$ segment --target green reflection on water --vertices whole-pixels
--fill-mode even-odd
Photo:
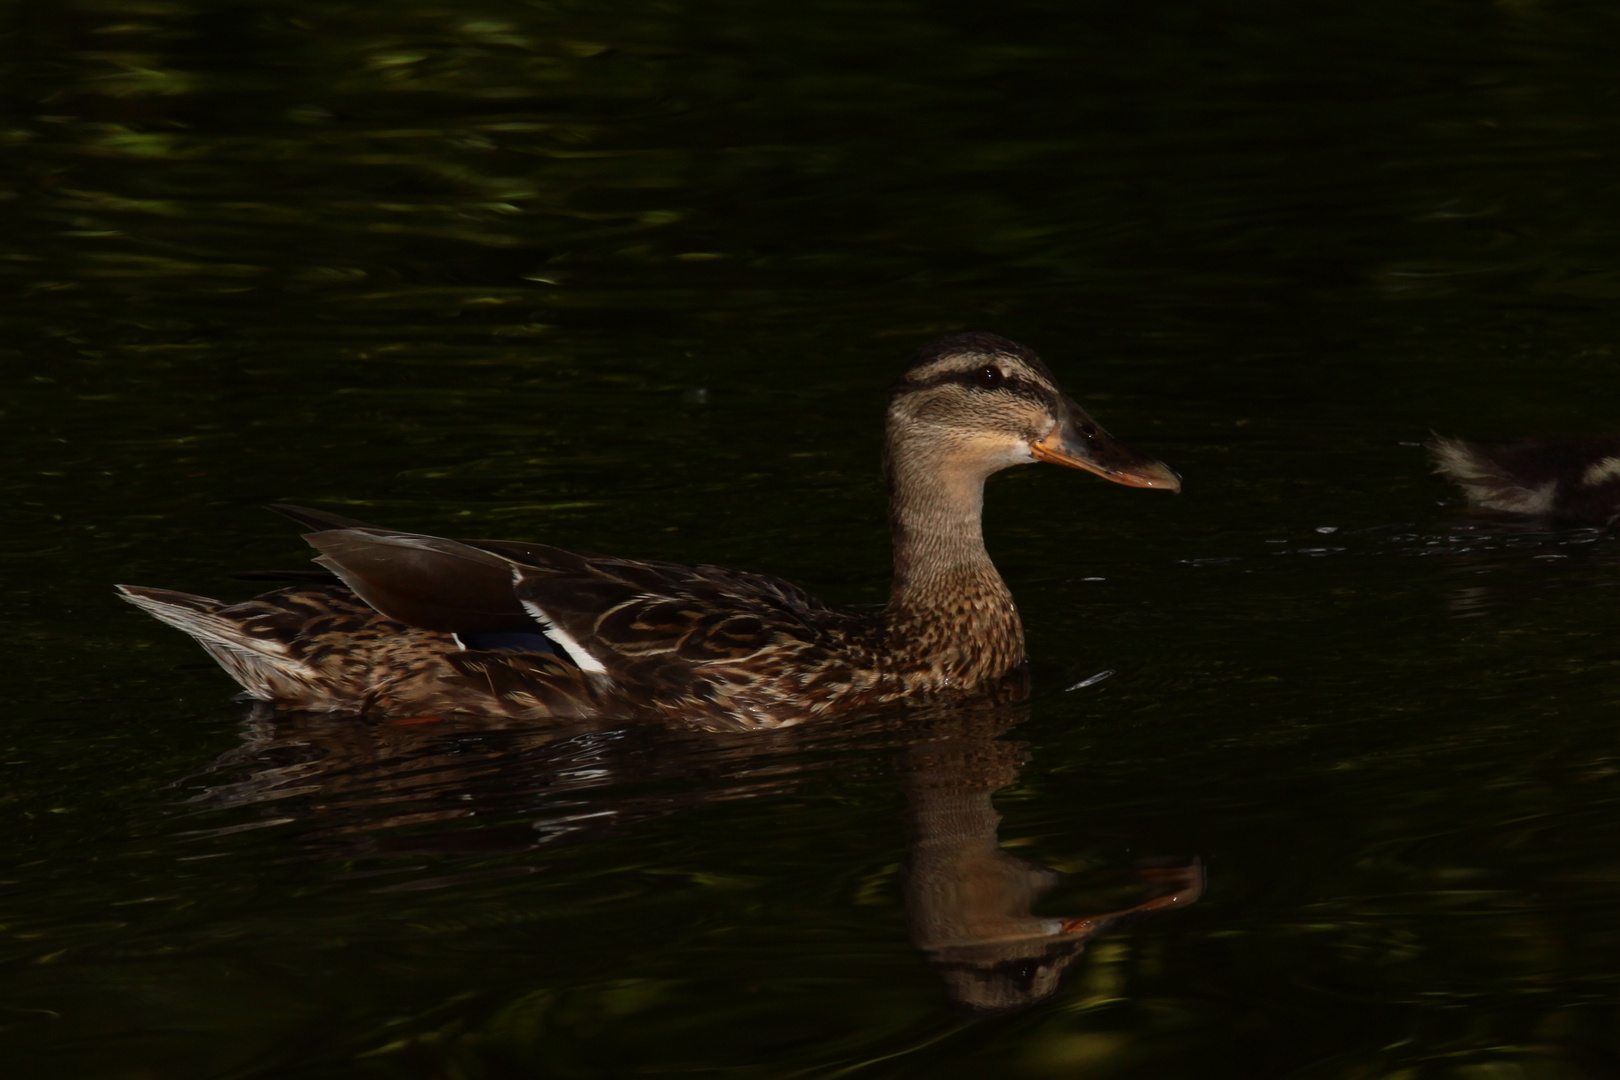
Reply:
[[[1614,428],[1606,387],[1616,343],[1614,13],[1579,2],[1367,4],[720,3],[228,4],[117,0],[8,7],[0,69],[0,270],[8,529],[0,540],[14,693],[0,733],[0,808],[12,826],[0,880],[0,1045],[23,1076],[621,1076],[633,1071],[800,1075],[1487,1077],[1609,1075],[1616,1047],[1612,588],[1614,542],[1588,535],[1497,532],[1455,518],[1413,446],[1431,427],[1468,436]],[[996,1017],[959,1014],[906,925],[905,738],[861,728],[737,747],[648,735],[433,734],[325,724],[267,735],[190,644],[115,604],[114,579],[241,596],[224,571],[296,565],[301,545],[254,506],[287,498],[401,526],[773,570],[842,602],[880,599],[887,571],[875,404],[906,353],[928,335],[968,326],[1027,339],[1111,429],[1187,474],[1187,495],[1162,501],[1029,469],[992,486],[990,543],[1024,607],[1041,693],[1018,733],[1031,759],[998,801],[1001,842],[1022,859],[1070,872],[1039,912],[1116,910],[1130,867],[1148,856],[1202,856],[1211,887],[1197,905],[1093,942],[1051,1000]],[[1071,696],[1060,689],[1109,667],[1119,675]]]

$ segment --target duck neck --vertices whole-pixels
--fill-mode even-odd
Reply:
[[[1024,662],[1023,629],[1010,592],[991,561],[982,534],[983,486],[988,474],[982,469],[956,466],[950,457],[890,442],[887,461],[895,567],[887,614],[893,652],[918,660],[928,660],[945,685],[975,684],[998,678]]]

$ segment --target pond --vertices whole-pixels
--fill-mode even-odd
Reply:
[[[69,0],[11,5],[0,19],[0,230],[8,705],[0,719],[0,1049],[9,1075],[117,1080],[289,1077],[1282,1077],[1398,1080],[1611,1077],[1620,1065],[1619,540],[1598,532],[1468,514],[1421,449],[1431,430],[1472,438],[1611,430],[1620,317],[1620,14],[1580,0],[1082,3],[835,0],[384,1]],[[921,343],[952,330],[992,330],[1034,347],[1103,425],[1183,474],[1179,498],[1050,468],[1009,470],[989,484],[986,539],[1024,614],[1035,690],[1026,704],[841,717],[779,732],[722,734],[644,725],[410,724],[255,709],[193,643],[116,599],[115,581],[245,599],[259,587],[229,573],[307,567],[299,530],[260,507],[290,501],[401,528],[770,571],[837,603],[881,602],[891,566],[879,456],[883,393]],[[971,906],[1066,930],[1036,944],[974,943]]]

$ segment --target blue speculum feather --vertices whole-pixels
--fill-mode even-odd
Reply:
[[[466,649],[478,651],[490,651],[549,654],[568,659],[567,654],[546,636],[536,630],[514,630],[457,634],[458,639]]]

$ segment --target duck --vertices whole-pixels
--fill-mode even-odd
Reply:
[[[1480,444],[1434,434],[1426,445],[1436,472],[1460,486],[1472,507],[1524,516],[1541,517],[1574,524],[1612,526],[1620,516],[1620,435],[1534,437],[1503,445]]]
[[[408,718],[468,714],[515,720],[655,719],[726,731],[785,727],[855,708],[1022,693],[1027,677],[1024,631],[1012,594],[989,557],[982,534],[983,490],[989,476],[1016,465],[1041,462],[1082,470],[1124,486],[1178,492],[1182,481],[1170,468],[1116,440],[1067,395],[1034,350],[992,333],[958,333],[935,339],[918,352],[889,391],[883,459],[895,567],[886,605],[872,611],[829,606],[794,584],[768,574],[579,552],[540,543],[440,537],[385,528],[318,510],[282,504],[271,508],[301,524],[323,570],[296,572],[293,583],[238,604],[155,587],[117,586],[122,598],[195,639],[251,698],[287,710]]]

